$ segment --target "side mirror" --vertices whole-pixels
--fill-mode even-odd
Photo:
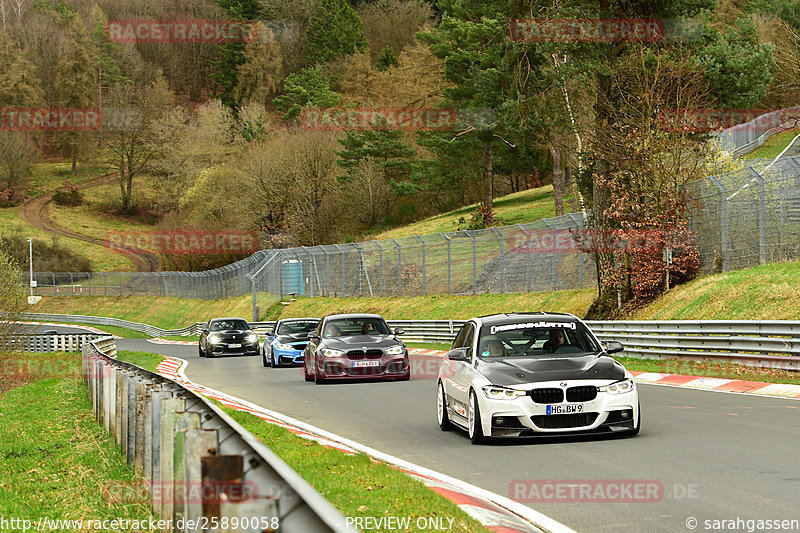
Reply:
[[[314,331],[307,333],[307,338],[310,340],[318,340],[319,338],[319,337],[315,331]]]
[[[404,335],[405,333],[404,329],[398,327],[398,328],[395,329],[394,334],[397,335]]]
[[[469,362],[470,348],[460,347],[452,350],[447,354],[447,358],[453,361]]]
[[[204,329],[201,329],[200,333],[202,334],[206,334],[208,333],[208,329],[206,328],[202,328]]]
[[[620,352],[624,350],[624,348],[622,344],[616,341],[611,341],[606,344],[606,352],[610,354]]]

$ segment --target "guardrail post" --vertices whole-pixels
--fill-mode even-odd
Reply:
[[[127,383],[125,370],[119,370],[116,375],[115,391],[115,435],[115,441],[125,455],[127,432],[126,428],[127,422],[126,402],[127,394]]]
[[[204,486],[203,471],[203,458],[217,455],[218,437],[218,431],[211,429],[194,429],[185,431],[185,439],[184,468],[187,491],[189,495],[185,502],[185,516],[187,520],[196,520],[204,516],[204,502],[207,495],[212,494],[212,498],[217,498],[220,492],[218,484],[212,483],[208,486]]]
[[[107,296],[108,294],[108,282],[107,273],[105,272],[103,272],[104,282],[104,295]]]
[[[127,385],[126,387],[127,395],[125,403],[126,418],[125,455],[127,460],[127,464],[133,468],[134,464],[136,440],[137,421],[136,417],[137,407],[137,377],[132,373],[126,376]]]
[[[186,435],[189,430],[199,429],[200,425],[200,414],[196,412],[185,411],[180,413],[176,413],[173,454],[173,464],[174,484],[175,488],[173,502],[173,511],[172,516],[175,523],[186,516],[186,508],[188,488],[188,479],[186,475],[185,463],[186,445]],[[185,527],[184,532],[190,533],[189,529]]]
[[[153,507],[160,510],[161,519],[171,519],[173,515],[173,506],[175,490],[174,461],[174,445],[177,415],[184,410],[185,402],[184,398],[166,398],[161,401],[161,431],[159,484],[154,486],[160,490],[151,492]]]

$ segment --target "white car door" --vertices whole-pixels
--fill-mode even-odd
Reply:
[[[450,397],[453,410],[460,416],[466,419],[468,411],[468,397],[469,387],[474,375],[473,361],[474,353],[475,327],[471,322],[464,326],[454,342],[453,348],[467,348],[468,361],[458,361],[448,360],[447,375],[444,376],[446,394]]]

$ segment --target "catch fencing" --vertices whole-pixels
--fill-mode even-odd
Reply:
[[[795,259],[800,255],[800,155],[771,161],[759,161],[743,169],[694,181],[686,186],[691,203],[689,227],[695,233],[700,254],[701,270],[707,272],[734,270],[771,262]]]
[[[127,462],[144,481],[144,488],[149,494],[146,502],[170,525],[167,531],[219,531],[345,532],[353,530],[347,526],[345,517],[282,460],[213,402],[165,377],[113,358],[115,347],[113,338],[106,337],[85,345],[82,358],[84,378],[88,388],[95,418],[114,438]],[[138,495],[137,486],[109,487],[119,497]]]
[[[800,123],[800,105],[790,108],[774,111],[760,116],[746,123],[739,124],[712,135],[717,138],[721,149],[732,153],[733,156],[740,156],[750,152],[762,145],[772,135],[797,127]]]
[[[289,296],[415,296],[433,294],[467,294],[548,291],[593,286],[596,279],[595,266],[591,255],[580,253],[573,236],[583,229],[587,214],[571,213],[560,217],[548,218],[531,223],[477,230],[466,230],[394,239],[259,251],[248,258],[217,269],[201,272],[34,273],[35,294],[43,296],[70,295],[137,295],[213,299],[253,294],[255,306],[265,307],[275,302],[260,295]]]

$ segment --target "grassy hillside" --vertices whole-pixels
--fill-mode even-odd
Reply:
[[[501,312],[546,310],[572,313],[581,316],[585,314],[596,293],[592,288],[544,293],[513,294],[491,294],[468,296],[450,296],[446,295],[394,298],[302,298],[280,309],[280,317],[307,316],[321,316],[329,314],[347,312],[363,312],[378,313],[389,319],[467,319],[471,317]]]
[[[786,262],[766,265],[702,277],[674,289],[653,303],[635,312],[631,317],[637,319],[683,319],[796,320],[800,320],[800,262]]]
[[[751,152],[742,156],[743,159],[765,158],[770,159],[775,158],[800,132],[800,128],[795,128],[772,136],[768,138],[764,144]]]
[[[27,311],[32,312],[88,315],[112,317],[149,324],[166,329],[180,328],[196,322],[205,321],[216,316],[237,316],[248,319],[252,316],[251,300],[249,296],[217,300],[204,300],[139,296],[107,297],[102,296],[82,297],[65,297],[44,297],[42,301],[35,305],[27,307]],[[277,297],[272,301],[277,303]]]
[[[542,187],[522,191],[499,198],[494,201],[495,215],[501,219],[503,225],[532,222],[540,219],[554,216],[554,206],[552,184]],[[468,225],[471,216],[477,208],[477,203],[453,211],[422,220],[418,222],[389,230],[369,237],[373,239],[383,239],[398,238],[442,232],[451,232],[459,228],[459,219],[463,218]],[[466,224],[461,224],[461,229],[466,229]]]

